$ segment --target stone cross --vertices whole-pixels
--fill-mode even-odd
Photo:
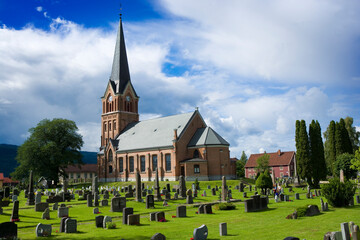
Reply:
[[[159,201],[163,200],[161,198],[160,192],[159,181],[158,171],[158,168],[156,168],[155,181],[155,199]]]

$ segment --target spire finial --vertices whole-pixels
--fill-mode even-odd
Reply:
[[[122,18],[122,11],[121,13],[122,9],[122,4],[120,2],[120,13],[119,14],[121,20]]]

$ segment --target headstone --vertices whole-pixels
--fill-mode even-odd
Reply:
[[[58,209],[58,202],[57,202],[53,204],[52,209],[57,211]]]
[[[295,193],[295,200],[299,200],[300,198],[300,194],[299,193]]]
[[[17,239],[17,224],[16,224],[13,222],[2,222],[4,223],[0,223],[0,239]]]
[[[195,228],[193,234],[193,236],[194,240],[203,240],[207,239],[208,234],[208,230],[206,225],[203,225],[198,228]]]
[[[186,217],[186,206],[178,206],[176,210],[176,217],[179,218]]]
[[[89,194],[87,196],[87,207],[92,207],[93,206],[92,201],[92,196],[93,195]]]
[[[356,195],[356,203],[359,204],[360,204],[360,196],[358,195]]]
[[[204,190],[202,196],[204,197],[208,196],[206,194],[206,190]]]
[[[104,216],[100,215],[99,215],[95,217],[95,224],[97,228],[103,228],[103,224]]]
[[[174,198],[175,200],[178,199],[178,193],[176,191],[174,194]]]
[[[346,222],[342,223],[341,222],[341,227],[342,239],[345,240],[350,240],[349,224]]]
[[[103,199],[107,199],[105,200],[109,199],[109,192],[106,190],[104,193]]]
[[[226,236],[227,234],[227,223],[221,223],[220,222],[219,227],[220,236]]]
[[[92,186],[92,195],[95,195],[95,193],[99,194],[98,187],[98,177],[96,176],[93,177]]]
[[[252,185],[249,185],[249,191],[252,192]]]
[[[42,212],[49,207],[49,204],[46,202],[38,202],[40,203],[36,203],[35,206],[35,211],[40,212]]]
[[[65,221],[65,233],[76,233],[77,231],[77,220],[75,219],[67,218]]]
[[[59,232],[65,232],[65,221],[69,218],[67,217],[63,217],[61,220],[60,225]]]
[[[50,218],[50,209],[48,208],[46,208],[43,213],[42,215],[42,219],[44,219],[49,220]]]
[[[150,215],[150,221],[155,221],[155,216],[157,212],[151,212]]]
[[[58,210],[58,218],[67,217],[69,217],[69,208],[65,207],[59,207]]]
[[[160,221],[164,221],[165,219],[165,213],[161,211],[162,212],[156,212],[155,215],[155,221],[159,222]]]
[[[109,216],[105,216],[103,220],[103,228],[107,228],[107,223],[111,222],[110,223],[112,222],[112,218]]]
[[[124,197],[113,197],[111,203],[111,211],[114,212],[120,212],[124,210],[122,209],[126,207],[126,198]]]
[[[226,177],[224,176],[222,176],[222,188],[221,199],[222,201],[226,201],[227,199],[227,192]]]
[[[185,198],[186,196],[186,185],[184,176],[181,175],[179,179],[179,195],[181,198]]]
[[[205,204],[204,207],[204,214],[212,214],[212,205],[210,204]]]
[[[138,214],[130,214],[126,217],[128,217],[127,220],[127,225],[139,225],[140,223],[140,215]]]
[[[29,205],[35,205],[35,200],[33,185],[33,174],[32,170],[30,170],[29,183],[28,195],[27,202],[26,204]]]
[[[163,234],[159,233],[154,234],[151,238],[151,240],[166,240],[166,238]]]
[[[146,198],[146,206],[147,210],[149,208],[154,208],[154,195],[147,195]]]
[[[95,207],[99,206],[99,202],[98,199],[99,201],[98,193],[95,192],[93,195],[94,195],[94,205]]]
[[[306,216],[312,216],[320,214],[320,212],[317,205],[309,205],[306,213]]]
[[[106,199],[103,199],[103,201],[102,199],[100,203],[102,203],[99,205],[104,206],[108,206],[108,200]]]
[[[35,196],[35,204],[42,202],[41,201],[41,194],[42,193],[38,192],[37,193]]]
[[[198,214],[204,214],[204,205],[203,204],[199,206],[198,209]]]
[[[171,189],[170,190],[171,187],[169,183],[168,184],[167,182],[166,187],[168,192],[172,192],[170,191]]]
[[[243,192],[243,198],[247,198],[247,192]]]
[[[239,188],[239,192],[244,192],[244,184],[241,182],[240,181]]]
[[[171,195],[170,192],[167,192],[165,195],[165,200],[170,200],[171,199]]]
[[[99,208],[94,208],[93,210],[93,214],[99,214],[100,212],[99,213]]]
[[[137,169],[136,174],[136,196],[135,200],[138,202],[142,202],[143,201],[142,199],[141,184],[141,179],[139,171]]]
[[[160,191],[159,180],[158,172],[158,168],[156,169],[155,178],[155,200],[160,201],[162,200],[161,197]]]
[[[10,220],[10,221],[14,222],[15,221],[19,221],[19,212],[18,214],[19,208],[19,201],[15,201],[13,204],[12,213]]]
[[[50,224],[45,224],[39,223],[36,228],[36,237],[47,237],[51,236],[52,229],[52,225]]]
[[[191,195],[188,195],[186,198],[186,204],[193,204],[193,199]]]
[[[340,173],[340,182],[344,183],[344,172],[341,168]],[[345,239],[344,238],[344,240],[345,240]]]
[[[125,207],[124,209],[123,207],[123,224],[125,224],[125,226],[128,222],[127,223],[128,217],[128,215],[133,214],[133,208],[129,208]]]
[[[216,196],[216,189],[214,188],[212,188],[212,195],[215,196]]]
[[[353,229],[352,230],[351,235],[353,238],[353,240],[360,240],[360,232],[359,227],[358,225],[354,225]]]

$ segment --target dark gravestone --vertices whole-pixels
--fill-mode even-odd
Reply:
[[[65,220],[65,233],[76,233],[77,231],[77,221],[78,220],[69,218]]]
[[[0,239],[17,239],[17,225],[15,223],[11,222],[2,222],[4,223],[0,223]]]
[[[156,212],[155,215],[155,221],[159,222],[160,221],[164,221],[165,219],[165,213],[163,212]]]
[[[19,208],[19,201],[15,201],[13,204],[13,206],[11,218],[10,220],[13,221],[17,221],[19,218],[19,212],[18,214]]]
[[[186,196],[186,185],[184,176],[181,175],[179,179],[179,195],[181,198],[185,198]]]
[[[299,200],[300,198],[300,194],[299,193],[295,193],[295,200]]]
[[[212,188],[212,195],[215,196],[216,196],[216,189],[214,188]]]
[[[19,190],[15,188],[13,191],[13,195],[17,195],[18,197],[19,193]]]
[[[171,192],[171,188],[170,190],[171,187],[169,183],[167,183],[166,186],[168,192]]]
[[[239,188],[239,191],[242,192],[244,192],[244,185],[241,181]]]
[[[176,216],[177,218],[186,217],[186,206],[178,206],[176,210]]]
[[[9,198],[10,196],[10,187],[6,186],[8,187],[5,187],[4,192],[4,196],[5,198]]]
[[[219,227],[220,236],[226,236],[227,234],[227,223],[221,223],[220,222]]]
[[[65,222],[68,218],[67,217],[63,217],[61,220],[60,225],[59,232],[65,232]]]
[[[155,221],[155,216],[157,212],[154,212],[150,213],[150,221]]]
[[[226,201],[227,197],[227,192],[226,177],[224,176],[222,176],[222,188],[221,197],[221,201]]]
[[[140,223],[140,215],[138,214],[130,214],[126,217],[128,217],[127,220],[127,224],[130,225],[139,225]]]
[[[47,203],[43,202],[39,202],[41,203],[36,203],[35,206],[35,211],[38,212],[44,212],[46,208],[47,209],[49,207],[49,203],[45,202]]]
[[[98,193],[95,192],[94,195],[94,205],[95,207],[99,206],[99,199],[98,195],[99,197]]]
[[[47,237],[51,236],[52,229],[52,225],[50,224],[45,224],[39,223],[36,228],[36,237]]]
[[[96,216],[95,219],[95,224],[97,228],[102,228],[103,226],[103,224],[104,216],[100,215],[98,216]]]
[[[29,181],[28,196],[27,203],[25,204],[30,205],[35,205],[35,198],[33,186],[33,173],[31,169],[30,172]]]
[[[158,169],[156,169],[155,180],[155,200],[159,201],[163,200],[161,198],[160,192],[159,179],[158,173]]]
[[[127,225],[125,224],[127,224],[128,216],[128,215],[133,214],[133,208],[125,208],[127,207],[123,208],[123,224]]]
[[[204,205],[200,205],[198,208],[198,214],[203,214],[204,212]]]
[[[58,210],[58,218],[67,217],[69,216],[69,209],[66,207],[59,207]]]
[[[147,210],[149,208],[154,208],[154,195],[147,195],[146,198],[146,206]]]
[[[87,207],[92,207],[93,206],[92,201],[92,196],[93,195],[89,194],[87,196]]]
[[[43,213],[42,215],[42,219],[44,219],[49,220],[50,218],[50,209],[48,208],[46,208]]]
[[[293,237],[288,237],[284,238],[284,240],[301,240],[299,238]]]
[[[360,196],[358,195],[356,195],[356,203],[359,204],[360,204]]]
[[[195,228],[193,234],[193,236],[194,240],[203,240],[207,239],[208,234],[208,230],[206,225],[203,225],[198,228]]]
[[[111,211],[114,212],[121,212],[124,210],[122,209],[126,207],[126,198],[124,197],[113,197],[111,203]]]
[[[46,202],[49,203],[56,203],[61,202],[63,201],[63,197],[59,196],[61,195],[58,195],[54,196],[49,196],[47,200],[46,198]]]
[[[309,205],[306,212],[306,216],[312,216],[320,214],[320,213],[319,209],[317,205]]]
[[[204,207],[204,213],[207,214],[212,214],[212,205],[210,204],[205,204]]]
[[[141,179],[139,171],[136,171],[136,199],[134,199],[138,202],[142,202],[143,201],[142,199],[141,184]]]
[[[106,199],[102,199],[104,200],[101,200],[100,204],[101,202],[101,206],[108,206],[108,200]]]
[[[166,238],[163,234],[159,233],[157,233],[151,237],[151,240],[166,240]]]

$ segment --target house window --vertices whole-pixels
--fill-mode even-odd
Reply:
[[[89,174],[90,176],[91,179],[93,177],[92,174],[92,173]]]
[[[152,170],[155,171],[156,171],[157,167],[157,155],[152,155]]]
[[[280,170],[283,170],[283,166],[280,166]]]
[[[87,179],[87,173],[84,173],[84,178]]]
[[[141,171],[141,172],[145,172],[145,156],[140,156]]]
[[[113,170],[112,166],[109,166],[109,174],[111,174]]]
[[[194,165],[194,173],[200,173],[200,166],[198,165]]]
[[[165,156],[166,164],[166,171],[171,171],[171,155],[170,154],[166,154]]]
[[[119,159],[119,164],[120,172],[123,172],[123,159],[121,156]]]
[[[80,179],[80,174],[77,174],[77,179]]]
[[[109,152],[108,158],[108,162],[112,162],[113,160],[113,154],[111,149]]]
[[[131,174],[133,171],[134,173],[134,157],[130,157],[129,160],[129,165],[131,166],[129,166]]]
[[[193,154],[193,158],[199,158],[199,151],[196,149]]]
[[[74,176],[72,172],[70,175],[71,180],[72,179],[73,179]]]
[[[284,176],[282,172],[280,173],[280,177],[283,177]]]

